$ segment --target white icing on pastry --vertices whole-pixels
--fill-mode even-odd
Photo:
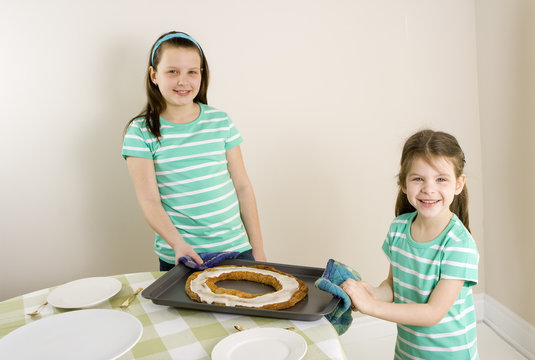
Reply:
[[[191,281],[190,286],[190,290],[198,295],[201,301],[209,304],[216,303],[222,303],[228,306],[234,306],[238,305],[250,307],[261,307],[267,305],[285,302],[290,300],[293,295],[299,288],[299,284],[296,279],[279,273],[268,270],[250,267],[228,266],[202,271],[196,278]],[[281,284],[282,288],[279,290],[260,295],[253,298],[244,298],[229,294],[216,294],[205,283],[208,278],[217,277],[222,274],[236,271],[257,273],[272,276]]]

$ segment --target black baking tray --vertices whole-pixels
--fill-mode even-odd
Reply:
[[[274,263],[234,259],[223,260],[219,265],[238,265],[242,266],[255,265],[267,265],[292,275],[304,281],[308,287],[308,293],[306,297],[291,308],[280,310],[270,310],[207,304],[191,300],[185,292],[185,286],[188,276],[195,271],[180,263],[150,285],[142,292],[142,296],[151,300],[156,304],[196,310],[244,315],[309,321],[316,320],[333,311],[340,299],[315,287],[314,283],[323,274],[324,269],[320,268]],[[229,281],[218,281],[218,287],[228,287],[252,293],[262,293],[274,290],[269,286],[248,281]]]

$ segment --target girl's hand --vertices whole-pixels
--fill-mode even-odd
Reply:
[[[374,289],[371,285],[364,281],[357,281],[352,279],[348,279],[343,283],[341,284],[341,288],[346,292],[351,299],[353,304],[353,311],[359,311],[364,314],[368,314],[372,310],[374,306],[374,302],[377,301],[376,295],[374,293]]]
[[[175,264],[178,264],[179,258],[185,256],[190,256],[196,263],[200,265],[204,263],[202,259],[195,251],[192,247],[183,240],[178,240],[172,247],[175,253]]]

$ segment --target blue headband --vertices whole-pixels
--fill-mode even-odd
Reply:
[[[166,35],[156,42],[156,43],[153,49],[151,57],[151,65],[154,65],[154,57],[156,50],[160,47],[162,43],[173,38],[181,38],[186,39],[190,41],[196,45],[202,54],[202,50],[200,46],[193,38],[188,35],[187,34],[178,32],[179,33],[174,33]]]

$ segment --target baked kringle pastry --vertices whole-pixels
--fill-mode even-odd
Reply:
[[[276,310],[286,309],[293,306],[300,301],[307,295],[308,289],[307,285],[300,279],[271,267],[263,265],[242,266],[230,265],[224,265],[211,268],[190,275],[187,280],[185,288],[187,295],[193,300],[204,303],[220,305]],[[253,294],[233,289],[219,288],[216,283],[223,280],[244,280],[262,283],[273,287],[275,291],[262,294]]]

